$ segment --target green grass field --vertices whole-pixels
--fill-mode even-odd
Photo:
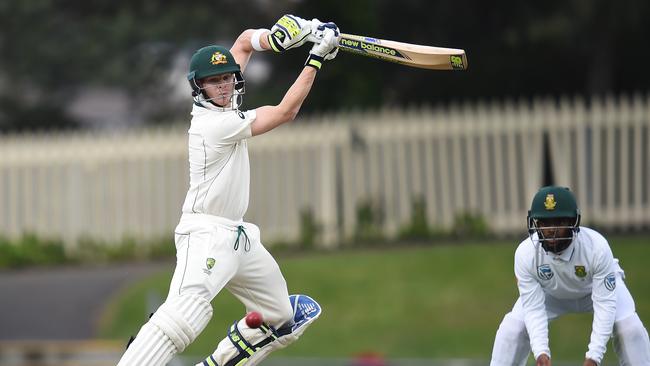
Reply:
[[[389,357],[454,358],[489,359],[495,332],[502,318],[515,302],[517,293],[512,267],[516,242],[508,243],[474,243],[364,250],[348,250],[326,253],[312,253],[299,256],[278,256],[278,261],[288,282],[290,293],[306,293],[317,299],[323,307],[323,315],[305,334],[300,341],[276,354],[281,356],[332,357],[346,357],[365,352],[377,352]],[[164,299],[173,268],[136,284],[119,293],[109,305],[102,319],[100,337],[126,339],[137,331],[145,319],[147,294],[154,292]],[[609,239],[615,256],[619,258],[627,276],[627,284],[636,301],[637,311],[646,325],[650,325],[650,271],[647,266],[650,250],[650,237]],[[591,314],[567,315],[551,324],[550,334],[554,360],[578,361],[583,359],[591,329]],[[244,308],[225,290],[212,302],[215,310],[211,323],[185,354],[205,356],[211,352],[232,322],[244,315]],[[616,364],[611,344],[604,364]]]

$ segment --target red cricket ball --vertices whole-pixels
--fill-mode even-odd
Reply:
[[[251,328],[258,328],[262,325],[263,321],[262,315],[259,312],[253,311],[247,314],[245,318],[246,324]]]

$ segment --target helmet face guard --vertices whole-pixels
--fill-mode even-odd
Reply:
[[[242,72],[235,72],[233,80],[230,82],[232,86],[232,93],[228,101],[222,105],[215,101],[216,97],[210,98],[206,91],[207,88],[202,81],[195,78],[189,79],[189,82],[192,89],[192,95],[195,101],[205,106],[205,102],[211,103],[214,106],[220,108],[223,110],[238,109],[241,105],[243,101],[243,96],[245,93],[245,81],[241,73]],[[215,76],[219,74],[209,76]]]
[[[187,77],[192,89],[192,95],[195,102],[207,107],[214,106],[223,110],[234,109],[238,109],[242,102],[245,91],[245,81],[241,72],[240,66],[236,63],[234,58],[228,49],[220,46],[208,46],[202,48],[195,52],[191,59],[189,72]],[[201,80],[213,76],[221,75],[224,74],[234,74],[233,87],[233,91],[228,103],[221,105],[215,103],[214,98],[209,98],[205,92],[205,88],[202,85]]]
[[[547,219],[548,221],[555,222],[550,225],[546,225],[543,219],[536,219],[529,216],[528,219],[528,231],[532,241],[532,234],[537,233],[537,241],[541,244],[543,249],[547,252],[560,253],[570,246],[576,233],[579,233],[579,228],[580,216],[568,218],[560,218],[551,220]],[[563,224],[560,222],[570,222],[570,224]]]
[[[580,219],[580,213],[574,196],[568,188],[555,186],[548,186],[541,189],[535,196],[528,214],[527,221],[527,227],[531,240],[533,240],[533,234],[537,232],[537,242],[541,244],[543,249],[547,252],[560,253],[570,246],[575,236],[579,231]]]

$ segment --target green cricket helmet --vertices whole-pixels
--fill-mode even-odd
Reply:
[[[230,73],[234,74],[235,78],[233,92],[234,100],[231,99],[234,109],[238,108],[241,103],[242,96],[245,92],[245,81],[242,75],[240,67],[236,62],[230,51],[224,47],[215,45],[210,45],[197,50],[193,55],[190,62],[189,72],[187,77],[192,89],[192,95],[197,102],[209,101],[214,104],[205,94],[199,80],[212,76]]]
[[[539,240],[546,251],[558,253],[567,248],[571,243],[576,233],[579,232],[580,214],[575,196],[568,188],[559,186],[547,186],[540,189],[534,196],[527,218],[529,235],[531,235],[537,232]],[[565,219],[571,223],[570,225],[542,226],[546,229],[555,229],[556,234],[559,230],[570,229],[571,235],[567,237],[544,236],[541,230],[540,222],[553,222],[556,219]],[[561,245],[549,246],[549,241],[560,241]]]

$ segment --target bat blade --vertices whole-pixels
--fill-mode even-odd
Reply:
[[[371,37],[348,34],[341,34],[338,48],[345,51],[401,64],[412,67],[436,70],[466,70],[468,66],[466,52],[461,49],[446,48],[418,45],[401,42],[379,39]]]

